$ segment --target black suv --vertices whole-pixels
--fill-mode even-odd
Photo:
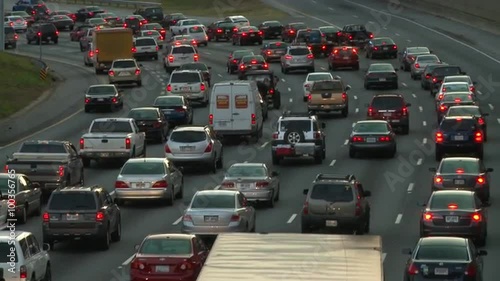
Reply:
[[[111,84],[111,85],[102,84],[100,85],[91,85],[85,92],[85,98],[84,100],[85,104],[84,109],[86,113],[90,112],[91,110],[102,109],[110,110],[112,112],[119,109],[123,108],[123,91],[118,89],[115,85]]]
[[[309,233],[316,229],[323,229],[355,231],[357,235],[368,233],[370,226],[370,204],[365,198],[371,196],[371,192],[364,190],[362,185],[358,179],[353,175],[325,174],[318,174],[312,184],[311,189],[304,189],[303,192],[306,197],[303,207],[301,217],[302,233]]]
[[[154,6],[150,7],[145,7],[137,9],[133,14],[135,15],[139,15],[141,16],[149,22],[162,22],[164,18],[163,9],[159,6]]]
[[[42,42],[48,42],[52,41],[56,45],[58,42],[59,36],[59,32],[55,26],[51,23],[35,23],[28,28],[26,34],[27,43],[30,44],[35,41],[38,45]]]
[[[121,211],[110,195],[104,188],[95,185],[90,187],[67,187],[53,191],[48,201],[46,210],[43,214],[43,225],[42,227],[44,243],[49,244],[51,249],[54,249],[54,243],[60,241],[78,239],[93,239],[97,240],[101,249],[105,250],[109,249],[111,241],[116,242],[121,241]]]
[[[430,94],[434,96],[438,92],[444,78],[444,77],[448,76],[463,75],[467,74],[464,71],[463,72],[459,66],[448,65],[444,65],[446,66],[439,66],[434,68],[430,74]]]
[[[18,46],[17,45],[18,36],[13,28],[9,26],[4,26],[5,41],[4,46],[6,50],[9,46],[14,49]]]
[[[405,135],[409,133],[409,121],[410,117],[408,109],[412,104],[406,102],[402,94],[379,94],[374,96],[368,106],[367,117],[368,120],[385,120],[389,122],[393,128],[400,129],[401,133]]]
[[[453,116],[451,117],[445,116],[441,122],[435,134],[435,160],[440,162],[444,155],[449,154],[475,154],[478,158],[482,159],[483,155],[484,133],[476,117],[470,116]]]

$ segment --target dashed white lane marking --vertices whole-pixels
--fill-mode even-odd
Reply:
[[[352,15],[353,18],[358,18],[358,16],[356,15]]]
[[[346,145],[350,142],[349,141],[347,138],[344,143],[344,145]]]
[[[403,214],[399,213],[401,214],[398,214],[396,220],[395,219],[395,224],[400,224],[401,220],[402,220]]]
[[[492,110],[494,110],[494,106],[492,104],[488,104],[489,108]]]
[[[332,160],[332,162],[328,165],[330,166],[334,166],[334,165],[336,162],[336,160]]]
[[[385,262],[386,256],[387,258],[387,253],[383,253],[382,256],[382,262]]]
[[[289,89],[287,90],[291,92],[291,88],[287,88]]]
[[[417,98],[418,97],[414,94],[412,94],[413,98]]]
[[[244,161],[244,163],[248,163],[248,161]]]
[[[478,90],[477,90],[477,93],[480,95],[484,94],[480,91]]]
[[[321,70],[326,70],[326,68],[324,67],[320,67]]]
[[[376,23],[372,21],[368,21],[369,24],[374,24]]]
[[[419,111],[422,112],[423,112],[423,107],[421,106],[419,106]]]
[[[281,80],[282,82],[286,82],[286,80],[282,78]]]
[[[407,42],[410,43],[411,43],[411,40],[407,39]]]
[[[423,160],[424,159],[420,158],[418,159],[416,164],[418,165],[422,165]]]
[[[262,144],[261,147],[262,148],[263,148],[269,144],[269,142],[266,142]]]
[[[500,125],[500,118],[497,118],[497,121]]]
[[[114,196],[115,192],[115,190],[111,191],[110,194],[109,192],[110,196]]]
[[[396,36],[400,36],[400,34],[399,33],[395,33]]]
[[[427,143],[427,138],[423,138],[422,143],[425,144]]]
[[[297,214],[292,214],[290,218],[288,219],[287,224],[290,224],[294,221],[297,216]]]
[[[354,121],[352,124],[352,126],[353,128],[356,124]]]
[[[221,78],[224,77],[220,74],[216,74]]]
[[[290,98],[289,101],[291,104],[293,102],[293,98]]]
[[[413,191],[414,187],[414,183],[410,183],[408,187],[407,192],[410,193]]]
[[[315,0],[311,0],[312,3],[316,4],[317,2]]]
[[[212,54],[209,52],[205,52],[205,54],[210,55]]]
[[[353,97],[356,101],[358,98],[357,96],[353,96]]]
[[[183,217],[181,217],[183,216],[179,217],[176,221],[171,224],[173,225],[177,225],[182,221]]]
[[[425,121],[423,121],[423,126],[427,126],[427,122]]]
[[[329,10],[333,11],[334,9],[332,7],[328,7]]]
[[[384,30],[387,30],[387,27],[383,27]]]
[[[355,111],[355,113],[358,113],[359,112],[359,108],[356,108]]]
[[[407,84],[403,82],[402,83],[401,82],[402,86],[407,87]]]
[[[133,255],[126,260],[122,263],[122,266],[125,266],[129,264],[135,256],[135,254]]]

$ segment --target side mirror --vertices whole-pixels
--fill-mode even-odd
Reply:
[[[327,128],[326,127],[326,123],[321,123],[322,130],[323,129]]]
[[[412,250],[409,248],[405,248],[403,249],[402,250],[402,254],[410,255],[412,254]]]
[[[345,91],[347,91],[351,89],[351,87],[352,86],[348,85],[345,87]]]
[[[210,70],[213,68],[210,66],[206,67]]]
[[[36,188],[40,188],[40,184],[37,182],[35,182],[31,184],[31,188],[36,189]]]
[[[492,168],[487,168],[486,172],[487,171],[488,172],[492,172],[495,170]]]
[[[429,53],[431,54],[435,53],[431,50],[429,50]]]
[[[411,103],[406,103],[407,108],[408,107],[411,107]]]
[[[482,115],[483,117],[488,116],[489,116],[489,113],[483,113]]]
[[[363,194],[365,198],[366,197],[370,197],[371,195],[371,191],[365,190]]]
[[[137,251],[139,250],[140,246],[141,245],[137,244],[135,245],[134,246],[134,250]]]
[[[274,177],[280,176],[279,175],[279,173],[275,171],[273,171],[272,173],[271,171],[271,176]]]
[[[303,192],[304,195],[307,195],[309,191],[309,189],[304,189]]]
[[[466,72],[464,71],[461,72],[462,75],[466,75]]]
[[[42,246],[42,249],[45,251],[50,251],[50,245],[46,243],[45,242]]]
[[[429,168],[429,171],[432,172],[437,172],[437,169],[435,168]]]
[[[485,250],[479,250],[478,252],[478,256],[487,256],[488,254],[489,253]]]

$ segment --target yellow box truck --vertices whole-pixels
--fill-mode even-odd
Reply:
[[[133,58],[133,37],[132,30],[127,28],[108,28],[104,29],[95,30],[94,34],[93,43],[94,52],[95,56],[94,61],[95,73],[100,74],[107,70],[109,70],[112,64],[115,59],[122,59]]]

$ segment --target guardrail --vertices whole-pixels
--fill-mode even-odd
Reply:
[[[74,4],[87,5],[108,6],[126,8],[132,8],[136,9],[140,7],[162,5],[158,2],[147,2],[127,0],[50,0],[46,3],[55,3]]]

